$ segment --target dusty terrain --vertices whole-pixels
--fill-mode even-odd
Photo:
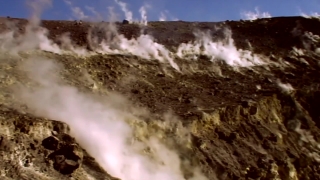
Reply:
[[[249,50],[256,54],[262,55],[269,61],[269,65],[261,65],[248,68],[244,67],[234,68],[222,61],[212,61],[206,56],[199,56],[197,61],[192,61],[181,58],[175,58],[181,72],[156,60],[146,60],[140,57],[126,54],[97,54],[84,58],[47,52],[40,52],[41,56],[51,58],[60,62],[66,68],[61,76],[67,83],[78,88],[80,92],[93,93],[106,97],[108,93],[118,93],[124,96],[132,106],[143,109],[139,115],[148,130],[144,135],[149,136],[153,133],[163,134],[163,141],[170,140],[169,147],[177,150],[180,158],[189,160],[193,166],[198,166],[208,179],[320,179],[320,133],[319,129],[320,79],[319,53],[317,51],[320,42],[315,35],[320,35],[320,20],[300,17],[278,17],[267,19],[260,19],[253,21],[201,22],[149,22],[147,27],[142,27],[144,33],[152,35],[159,44],[165,45],[168,49],[173,50],[181,43],[186,43],[195,39],[193,32],[197,30],[209,30],[215,42],[223,38],[223,30],[216,27],[230,27],[236,47]],[[48,119],[14,104],[15,97],[10,88],[14,81],[26,83],[24,76],[14,70],[18,63],[13,56],[3,53],[0,54],[1,82],[0,169],[1,179],[113,179],[85,149],[76,143],[82,141],[69,135],[71,127],[60,119]],[[92,33],[103,40],[103,22],[95,23],[64,21],[42,21],[41,25],[49,30],[49,37],[59,44],[58,36],[68,31],[72,40],[78,45],[94,51],[94,45],[88,41],[88,32]],[[178,136],[175,127],[167,129],[159,129],[154,122],[162,122],[168,112],[184,126],[190,129],[190,142],[186,143]],[[4,32],[11,28],[23,33],[28,20],[9,18],[0,18],[0,31]],[[140,36],[141,29],[139,25],[117,23],[118,33],[128,38]],[[66,165],[61,165],[57,155],[52,152],[63,154],[66,159],[79,162],[75,171],[64,171]],[[83,79],[84,71],[93,81]],[[292,89],[280,86],[288,82]],[[190,176],[188,170],[184,169],[186,179]],[[32,56],[27,53],[21,57]],[[133,127],[139,129],[138,124]]]

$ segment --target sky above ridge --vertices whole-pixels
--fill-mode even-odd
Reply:
[[[320,0],[239,0],[52,0],[52,4],[44,9],[41,15],[41,19],[57,19],[74,20],[78,19],[89,20],[108,20],[110,6],[115,14],[118,20],[126,19],[125,14],[121,9],[125,6],[127,10],[127,15],[130,15],[129,10],[132,14],[132,20],[142,20],[139,8],[144,7],[148,21],[155,21],[164,20],[171,21],[175,20],[192,21],[222,21],[227,20],[254,19],[258,17],[294,16],[305,15],[317,15],[320,10]],[[45,1],[49,0],[0,0],[0,16],[6,16],[24,18],[30,17],[30,7],[27,6],[28,2]]]

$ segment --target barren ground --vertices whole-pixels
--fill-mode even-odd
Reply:
[[[92,92],[92,85],[79,78],[84,68],[99,87],[125,95],[136,107],[142,107],[153,114],[145,119],[150,124],[154,121],[161,121],[163,113],[170,112],[177,116],[184,126],[192,126],[192,148],[187,148],[177,142],[176,146],[181,155],[199,166],[209,179],[281,179],[320,179],[320,151],[319,147],[320,135],[319,127],[320,79],[319,54],[315,52],[319,42],[313,42],[304,36],[304,32],[310,32],[314,35],[320,35],[320,20],[298,17],[278,17],[268,19],[261,19],[253,21],[201,22],[149,22],[145,32],[152,35],[158,43],[163,44],[170,49],[177,47],[180,43],[194,40],[193,30],[210,30],[214,38],[219,39],[223,34],[214,27],[230,27],[236,47],[243,49],[249,49],[258,54],[264,55],[274,62],[289,63],[287,67],[278,66],[246,68],[235,69],[220,61],[214,63],[204,56],[197,61],[188,61],[177,59],[178,64],[185,69],[184,73],[180,73],[169,67],[164,68],[161,62],[145,60],[135,56],[127,55],[96,55],[79,61],[76,57],[43,52],[48,57],[53,57],[63,63],[67,70],[65,76],[69,83],[86,92]],[[44,175],[49,179],[89,179],[83,174],[88,174],[95,179],[110,179],[109,175],[85,151],[82,166],[71,175],[64,175],[54,170],[47,157],[52,152],[42,147],[41,141],[55,131],[59,134],[68,133],[69,129],[64,123],[39,117],[15,110],[6,97],[11,95],[6,88],[5,77],[3,75],[1,87],[2,99],[0,109],[1,113],[0,138],[0,172],[3,178],[12,179],[41,179],[40,174]],[[92,27],[99,35],[99,30],[95,29],[99,24],[85,23],[80,24],[70,21],[45,21],[41,24],[50,31],[49,37],[54,40],[63,33],[69,32],[71,39],[79,45],[92,49],[87,42],[87,32]],[[140,28],[136,25],[125,25],[118,23],[119,32],[128,38],[139,36]],[[8,30],[5,25],[7,21],[18,23],[18,27],[22,34],[28,20],[9,18],[0,18],[0,32]],[[287,94],[277,85],[279,80],[284,83],[290,83],[295,90]],[[38,174],[29,172],[27,164],[31,162],[36,165]],[[306,49],[304,55],[298,55],[293,53],[293,47]],[[10,159],[10,154],[15,154],[23,159]],[[10,70],[0,66],[3,72],[10,74]],[[304,42],[309,42],[310,46],[307,50]],[[0,54],[0,59],[5,59],[9,57]],[[295,125],[300,123],[302,127],[297,130]],[[213,67],[219,67],[217,71]]]

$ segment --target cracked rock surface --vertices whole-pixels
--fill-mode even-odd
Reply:
[[[232,21],[215,23],[195,22],[149,22],[147,29],[159,43],[171,48],[194,39],[193,30],[198,29],[204,30],[213,29],[216,25],[227,26],[232,30],[232,36],[238,48],[250,49],[255,53],[264,55],[271,61],[291,65],[285,66],[270,66],[266,68],[260,66],[249,69],[245,68],[235,69],[222,62],[211,62],[208,57],[201,56],[198,61],[187,61],[176,59],[177,63],[187,71],[180,73],[169,67],[165,68],[157,61],[149,61],[132,55],[105,55],[99,54],[86,58],[80,58],[69,55],[61,55],[43,52],[42,56],[56,59],[66,68],[63,77],[67,83],[77,87],[80,91],[104,95],[105,91],[120,93],[136,106],[146,109],[152,116],[145,118],[149,129],[153,128],[153,121],[162,121],[164,113],[171,111],[184,126],[191,128],[191,144],[175,144],[180,156],[197,164],[209,179],[258,179],[262,180],[275,179],[309,179],[313,180],[320,179],[320,113],[319,109],[320,99],[320,76],[319,55],[316,50],[320,43],[316,35],[320,36],[320,21],[316,19],[308,19],[300,17],[280,17],[250,21]],[[97,161],[80,144],[81,140],[72,138],[69,125],[56,120],[42,118],[26,111],[27,107],[16,108],[9,86],[25,77],[15,72],[15,64],[5,63],[10,57],[5,54],[0,54],[0,179],[28,179],[33,180],[51,179],[112,180],[117,179],[101,168]],[[42,25],[50,31],[49,37],[53,39],[64,32],[69,32],[72,40],[88,49],[92,49],[87,41],[87,31],[94,26],[86,22],[78,23],[67,21],[43,21]],[[138,26],[118,23],[119,31],[127,37],[137,37],[140,31]],[[0,32],[6,30],[3,21],[16,21],[19,28],[27,24],[25,19],[1,18]],[[95,83],[84,81],[81,75],[84,69]],[[285,83],[291,84],[293,90],[283,88]],[[164,135],[177,137],[169,130]],[[212,32],[218,36],[221,32]]]

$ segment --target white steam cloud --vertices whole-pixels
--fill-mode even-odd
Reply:
[[[222,42],[213,42],[209,32],[206,33],[200,32],[195,33],[196,41],[187,43],[183,43],[178,47],[177,54],[178,57],[183,58],[192,56],[196,59],[198,57],[193,55],[205,55],[211,58],[212,61],[219,59],[225,61],[228,65],[233,66],[248,67],[252,66],[266,64],[263,60],[256,55],[254,55],[249,51],[245,50],[237,49],[231,36],[231,31],[226,29],[225,33],[226,37],[225,42],[221,41]]]
[[[112,94],[102,97],[92,94],[81,93],[76,87],[69,85],[60,78],[59,72],[64,71],[63,67],[54,60],[32,54],[34,50],[39,50],[53,52],[59,54],[71,54],[77,56],[90,56],[97,53],[107,54],[132,54],[148,60],[158,60],[164,63],[168,63],[179,72],[181,68],[175,62],[175,58],[187,59],[191,56],[197,57],[202,54],[210,57],[212,61],[221,60],[232,66],[246,67],[264,64],[261,58],[246,50],[237,49],[231,36],[231,31],[225,31],[226,39],[220,42],[213,42],[209,33],[195,32],[196,40],[192,42],[180,44],[176,52],[170,51],[163,45],[156,42],[151,35],[142,34],[136,38],[128,39],[117,31],[116,25],[112,23],[102,24],[100,31],[105,32],[106,38],[99,41],[93,32],[89,32],[88,40],[94,47],[93,52],[88,52],[85,48],[76,46],[67,34],[58,38],[62,44],[58,45],[48,38],[48,30],[39,26],[39,18],[42,7],[37,6],[35,2],[32,6],[34,10],[31,23],[27,25],[25,34],[19,34],[15,31],[8,31],[0,35],[0,52],[8,52],[17,54],[21,52],[30,51],[28,58],[21,61],[19,68],[35,85],[20,84],[13,92],[17,101],[28,106],[29,110],[36,115],[65,122],[71,127],[72,134],[77,140],[98,162],[107,172],[123,180],[185,180],[184,174],[181,169],[184,164],[180,160],[177,152],[166,147],[155,135],[141,141],[132,141],[135,131],[131,126],[133,122],[140,121],[133,111],[131,105],[120,95]],[[119,0],[114,0],[125,14],[127,20],[132,21],[132,12],[128,10],[127,5]],[[198,169],[189,167],[195,175],[187,180],[207,180]],[[142,6],[139,10],[143,24],[147,25],[147,6]],[[116,18],[112,8],[108,8],[112,19]],[[151,155],[142,153],[147,148],[151,148]],[[87,7],[94,14],[99,15],[96,11]],[[71,6],[70,1],[65,2]]]
[[[319,20],[320,16],[320,13],[316,12],[312,12],[308,14],[303,12],[300,10],[300,16],[307,18],[318,18]]]
[[[130,39],[130,40],[124,37],[124,35],[118,35],[116,40],[111,43],[109,42],[105,42],[101,43],[101,49],[96,51],[100,52],[98,53],[117,54],[122,53],[126,54],[127,53],[131,54],[147,59],[156,59],[160,61],[161,62],[169,62],[171,66],[177,70],[179,70],[178,66],[174,61],[172,53],[162,45],[158,43],[154,42],[153,37],[149,35],[145,35],[141,34],[137,39]],[[116,49],[115,49],[110,46],[116,47]]]
[[[89,16],[86,15],[80,8],[81,7],[72,7],[73,16],[76,18],[81,19],[79,20],[84,20],[88,18]]]
[[[96,10],[94,7],[85,5],[84,8],[88,13],[88,15],[81,7],[73,5],[73,3],[72,2],[68,0],[64,0],[64,1],[69,7],[71,9],[72,15],[73,18],[69,18],[72,19],[74,18],[78,20],[95,21],[102,21],[103,19],[102,14],[97,11]]]
[[[72,5],[72,2],[68,0],[64,0],[64,2],[68,5]]]
[[[141,24],[146,25],[147,25],[147,13],[146,8],[150,6],[142,6],[139,10],[141,17]]]
[[[89,34],[88,39],[91,44],[95,44],[93,51],[104,54],[130,54],[138,56],[145,59],[154,59],[164,63],[169,63],[174,68],[179,71],[180,71],[178,64],[174,62],[176,57],[183,58],[188,58],[192,55],[196,60],[199,55],[205,55],[210,57],[212,61],[220,59],[232,66],[238,66],[245,67],[265,64],[258,55],[253,55],[250,51],[238,49],[235,46],[231,35],[231,31],[226,30],[226,35],[227,37],[225,41],[213,42],[209,33],[197,32],[195,33],[196,39],[194,42],[184,43],[180,44],[176,52],[171,52],[163,45],[156,42],[153,37],[147,34],[142,34],[136,38],[127,39],[124,35],[118,33],[116,26],[112,23],[110,23],[101,28],[108,37],[100,42],[96,42],[94,35]],[[0,48],[5,51],[5,50],[16,51],[16,52],[36,49],[61,54],[73,54],[79,56],[89,56],[95,54],[94,52],[89,52],[84,48],[74,45],[68,36],[66,34],[58,38],[62,44],[60,47],[48,38],[48,31],[37,24],[31,23],[26,28],[26,34],[15,36],[16,32],[10,31],[0,35]],[[140,11],[145,23],[147,23],[146,16],[146,6],[142,6]],[[110,15],[112,19],[116,18],[112,8],[109,8]]]
[[[41,14],[44,9],[50,7],[52,4],[52,0],[36,0],[30,1],[32,0],[27,0],[27,6],[30,8],[31,12],[30,22],[34,25],[38,25],[40,22]]]
[[[69,85],[62,80],[60,72],[64,71],[63,67],[54,60],[40,55],[36,56],[32,51],[37,50],[43,50],[53,52],[59,54],[63,54],[70,51],[74,54],[81,55],[90,55],[83,53],[81,48],[77,49],[68,36],[61,36],[62,46],[59,46],[48,38],[48,30],[39,26],[39,23],[30,23],[26,28],[26,34],[16,36],[16,32],[7,32],[1,35],[0,42],[1,51],[18,54],[22,52],[28,51],[28,58],[20,57],[24,59],[19,64],[18,68],[32,82],[19,84],[13,90],[16,102],[27,105],[29,112],[37,116],[63,121],[70,126],[72,135],[76,138],[80,145],[86,149],[108,173],[123,180],[147,180],[151,179],[158,180],[185,180],[184,174],[181,168],[183,164],[180,160],[177,152],[169,149],[155,136],[139,141],[133,141],[134,132],[130,124],[135,121],[140,121],[132,112],[127,110],[129,105],[127,101],[119,95],[113,94],[102,97],[81,92],[75,87]],[[142,35],[136,39],[127,40],[123,35],[118,35],[119,49],[125,51],[147,58],[147,59],[152,57],[160,60],[171,59],[169,52],[163,45],[155,43],[151,37],[147,35]],[[195,174],[188,180],[208,180],[197,168],[187,168]],[[144,153],[145,148],[150,148],[150,155]],[[113,50],[112,52],[120,51]]]
[[[261,13],[258,7],[255,7],[255,11],[254,12],[250,11],[244,11],[240,13],[242,18],[248,20],[255,20],[259,18],[271,18],[271,14],[267,12],[263,12]]]
[[[161,12],[160,14],[159,21],[166,21],[167,19],[167,18],[164,12]]]
[[[40,0],[36,1],[33,1],[27,4],[32,8],[32,14],[31,18],[25,28],[25,33],[21,34],[17,28],[13,30],[4,32],[5,33],[0,34],[0,50],[3,52],[8,52],[17,54],[17,53],[25,51],[41,50],[55,53],[60,54],[71,54],[79,56],[83,56],[92,54],[87,51],[87,50],[83,48],[73,44],[67,34],[65,34],[58,38],[61,42],[61,46],[59,46],[54,42],[48,38],[49,33],[48,30],[40,26],[40,15],[43,8],[51,4],[51,0]]]
[[[72,16],[77,19],[81,20],[85,20],[89,18],[89,16],[85,14],[85,13],[80,7],[76,6],[73,5],[71,1],[67,0],[64,0],[64,1],[70,8],[72,12]]]
[[[8,52],[17,54],[20,52],[28,51],[41,50],[58,54],[71,54],[77,56],[86,56],[94,54],[81,47],[77,47],[79,46],[73,44],[71,40],[67,34],[65,34],[57,38],[61,43],[60,47],[50,39],[48,37],[49,32],[46,28],[41,27],[37,24],[29,23],[25,29],[25,34],[20,34],[15,31],[8,31],[0,34],[0,51],[4,52]]]
[[[101,14],[94,9],[96,8],[89,6],[85,6],[85,9],[92,13],[94,16],[93,20],[97,21],[98,19],[99,21],[103,20],[103,18]]]
[[[127,8],[127,4],[121,1],[117,0],[114,1],[118,4],[125,15],[126,20],[129,20],[127,21],[132,22],[133,18],[133,13]]]
[[[52,60],[48,60],[42,57],[31,57],[32,58],[26,60],[20,65],[20,69],[24,71],[31,80],[40,86],[34,86],[30,89],[26,86],[19,86],[14,93],[18,102],[26,104],[31,112],[38,116],[62,121],[70,125],[73,135],[77,140],[98,162],[105,170],[111,174],[124,180],[137,180],[150,179],[161,180],[166,179],[171,180],[184,180],[183,174],[180,169],[181,163],[177,154],[164,146],[160,142],[157,138],[151,138],[143,143],[135,142],[133,145],[128,142],[133,135],[132,129],[126,122],[136,118],[132,114],[117,108],[122,100],[116,97],[109,97],[103,102],[88,94],[81,93],[74,87],[68,85],[60,81],[58,72],[61,68]],[[23,46],[11,46],[11,51],[13,47],[18,47],[17,51],[31,50],[39,45],[44,44],[51,48],[53,47],[51,41],[48,45],[48,38],[38,38],[32,43],[27,44],[30,40],[34,40],[34,35],[41,37],[46,37],[44,33],[40,31],[30,32],[29,35],[20,39],[19,42]],[[141,153],[145,147],[150,147],[153,151],[153,157],[161,161],[161,163],[154,161],[147,156]],[[207,179],[196,170],[194,179]],[[144,42],[143,35],[140,43]],[[122,106],[128,104],[123,102]],[[144,40],[148,41],[148,37]],[[47,48],[47,50],[54,50]],[[59,47],[53,46],[58,49]]]
[[[17,100],[21,103],[25,103],[32,112],[39,116],[62,121],[70,125],[72,134],[77,140],[98,162],[105,170],[114,176],[126,180],[147,180],[151,179],[158,180],[184,180],[183,174],[180,168],[181,163],[176,152],[170,150],[159,141],[156,137],[152,137],[143,143],[138,141],[132,142],[133,133],[131,128],[127,122],[136,119],[133,115],[118,108],[128,103],[120,97],[116,96],[102,97],[96,98],[93,96],[79,92],[76,88],[68,85],[61,81],[59,77],[60,66],[51,60],[33,57],[24,61],[20,67],[38,86],[30,88],[22,85],[15,89],[15,93]],[[143,154],[143,150],[147,147],[151,149],[154,160]],[[198,171],[194,171],[196,176],[190,179],[207,180]],[[158,163],[157,159],[162,161]]]
[[[171,14],[170,14],[168,10],[163,10],[165,11],[160,12],[159,21],[168,21],[166,20],[178,21],[179,19],[175,17]]]
[[[131,23],[138,23],[143,25],[147,25],[147,9],[151,6],[146,4],[140,7],[139,11],[141,18],[141,20],[137,22],[134,22],[133,17],[133,15],[132,10],[131,12],[127,6],[127,4],[119,0],[115,0],[115,1],[120,7],[125,16],[126,21],[127,20]]]

